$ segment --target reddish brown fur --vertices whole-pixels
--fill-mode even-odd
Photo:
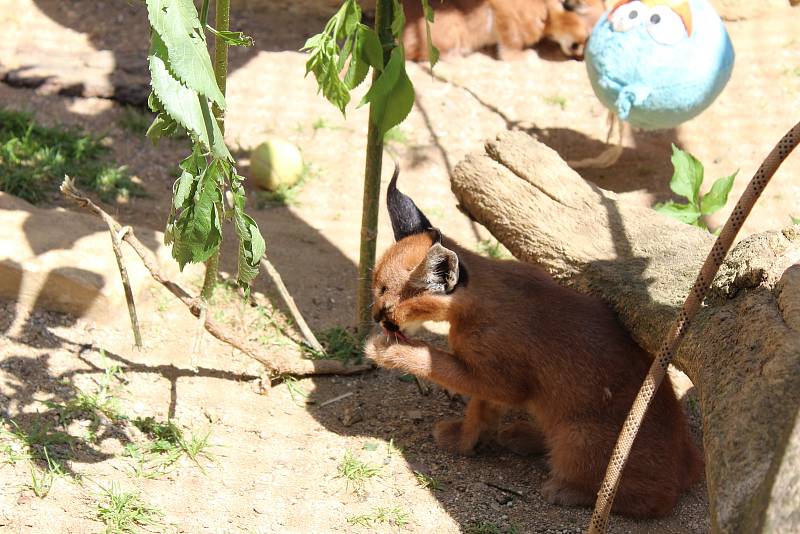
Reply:
[[[527,453],[548,449],[552,473],[542,492],[554,504],[592,506],[620,428],[652,360],[622,328],[612,311],[600,300],[557,285],[543,270],[521,262],[492,260],[473,253],[445,238],[443,245],[457,254],[468,275],[466,285],[459,285],[451,294],[434,294],[420,288],[411,275],[434,243],[431,232],[408,236],[391,247],[380,260],[374,273],[374,315],[402,327],[426,320],[448,320],[451,354],[418,341],[399,341],[380,334],[367,343],[367,354],[382,366],[402,369],[471,397],[464,420],[439,422],[434,433],[437,443],[445,449],[471,455],[480,437],[494,437],[500,415],[510,407],[525,407],[536,425],[520,424],[500,431],[499,440],[512,450]],[[702,460],[690,437],[685,419],[668,377],[658,391],[637,438],[614,505],[614,512],[647,519],[669,514],[679,495],[701,476]]]
[[[556,41],[567,56],[582,57],[584,46],[595,23],[603,13],[604,7],[602,0],[569,0],[569,5],[574,6],[574,10],[564,9],[565,0],[447,0],[443,2],[430,0],[435,12],[435,21],[431,28],[433,43],[443,55],[465,55],[477,50],[496,45],[500,59],[509,59],[519,54],[524,48],[534,45],[546,37]],[[404,0],[403,5],[406,17],[403,39],[407,58],[414,60],[428,60],[426,27],[420,0]]]

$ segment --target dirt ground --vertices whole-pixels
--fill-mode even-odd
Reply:
[[[474,458],[455,458],[436,449],[430,434],[436,420],[461,415],[464,403],[437,389],[425,396],[415,383],[383,369],[352,377],[314,377],[276,386],[268,396],[259,394],[259,365],[208,338],[198,373],[190,370],[189,351],[195,323],[182,307],[153,284],[140,302],[145,351],[132,350],[125,308],[110,310],[106,321],[92,321],[46,312],[33,313],[16,332],[8,331],[15,318],[13,303],[0,301],[0,381],[0,416],[7,422],[0,438],[0,532],[97,532],[105,527],[96,517],[102,489],[113,482],[140,491],[144,500],[164,513],[160,524],[144,530],[175,532],[581,532],[591,512],[548,505],[538,491],[547,474],[545,459],[520,458],[488,445]],[[299,145],[312,174],[291,205],[251,210],[268,243],[268,253],[315,331],[353,324],[367,110],[350,107],[346,119],[317,94],[313,79],[304,79],[304,56],[295,50],[325,23],[317,13],[267,10],[234,12],[233,25],[256,37],[256,48],[232,51],[226,136],[247,176],[247,151],[269,137],[278,135]],[[418,100],[394,147],[403,166],[402,187],[443,231],[471,247],[491,236],[459,213],[448,183],[449,170],[465,155],[505,128],[524,128],[571,160],[594,155],[603,149],[606,113],[593,94],[581,62],[561,60],[555,47],[543,45],[516,62],[499,62],[481,53],[439,64],[434,79],[424,66],[408,65]],[[736,199],[764,156],[796,120],[800,104],[800,9],[785,8],[726,23],[738,53],[733,78],[716,103],[698,118],[672,131],[629,133],[621,159],[613,168],[583,173],[592,182],[646,205],[670,198],[670,143],[677,144],[702,160],[711,179],[740,170],[732,195]],[[144,9],[138,2],[73,0],[0,0],[0,20],[6,32],[0,47],[0,73],[40,68],[49,79],[90,76],[127,83],[141,75],[149,39]],[[57,478],[47,498],[34,496],[28,462],[2,458],[12,419],[30,434],[39,414],[47,420],[54,414],[44,401],[63,402],[75,397],[74,385],[86,391],[96,388],[108,363],[120,365],[124,378],[112,380],[121,411],[131,417],[170,418],[196,436],[209,431],[213,458],[180,459],[173,470],[158,478],[136,477],[124,446],[145,439],[130,422],[102,420],[99,434],[88,440],[79,420],[68,429],[77,440],[64,452],[70,474]],[[75,124],[107,137],[116,162],[128,166],[148,195],[106,207],[150,245],[155,245],[168,212],[172,183],[169,171],[186,155],[183,141],[165,141],[154,148],[142,135],[120,125],[125,110],[112,99],[56,95],[49,82],[35,89],[0,84],[0,106],[30,110],[44,124]],[[778,172],[745,226],[742,234],[783,227],[800,214],[800,157],[794,155]],[[648,522],[614,518],[614,533],[697,533],[709,531],[706,490],[701,483],[683,497],[670,518]],[[336,475],[347,450],[381,469],[359,492]],[[356,515],[373,514],[379,507],[407,513],[408,524],[354,524]],[[235,272],[235,243],[227,238],[223,253],[223,271]],[[392,240],[389,223],[381,212],[379,251]],[[274,300],[274,289],[263,275],[253,289]],[[440,490],[422,487],[415,471],[436,478]],[[719,225],[729,213],[732,202],[710,221]],[[699,440],[697,416],[689,410]],[[258,340],[259,331],[243,332]]]

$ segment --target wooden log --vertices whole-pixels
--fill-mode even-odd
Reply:
[[[692,325],[674,361],[699,388],[712,525],[715,532],[800,531],[800,303],[800,225],[746,237],[730,252],[713,284],[709,298]],[[486,144],[484,153],[468,155],[454,170],[451,187],[465,211],[492,232],[518,259],[542,265],[560,282],[605,299],[614,309],[636,340],[648,351],[655,352],[685,298],[714,239],[705,231],[675,221],[646,207],[631,205],[580,178],[555,152],[522,132],[506,132]]]

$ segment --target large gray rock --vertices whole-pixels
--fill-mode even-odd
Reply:
[[[729,255],[713,284],[710,297],[691,325],[674,363],[690,377],[700,393],[712,523],[715,533],[800,532],[800,479],[797,468],[800,455],[799,425],[800,390],[800,225],[779,231],[766,232],[742,240]],[[552,150],[522,132],[507,132],[487,144],[485,153],[470,155],[455,168],[451,187],[466,211],[491,231],[519,259],[544,266],[561,282],[606,299],[642,346],[654,354],[681,307],[714,240],[704,231],[677,222],[648,208],[625,204],[614,194],[587,183]]]

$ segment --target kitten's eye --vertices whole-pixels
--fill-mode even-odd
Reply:
[[[615,32],[626,32],[642,24],[649,18],[651,11],[647,6],[640,1],[635,1],[624,4],[615,9],[610,17],[611,26]]]
[[[664,45],[673,45],[679,42],[688,36],[687,32],[682,19],[678,14],[667,6],[657,6],[651,10],[651,14],[647,23],[647,30],[650,36],[657,42]]]

